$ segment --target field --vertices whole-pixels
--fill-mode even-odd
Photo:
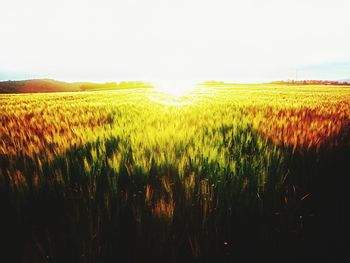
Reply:
[[[143,261],[166,262],[308,262],[316,261],[343,262],[350,259],[346,247],[349,243],[348,193],[350,169],[350,88],[337,86],[223,85],[196,88],[193,92],[178,98],[167,95],[150,88],[127,89],[114,91],[72,92],[40,94],[0,95],[0,262],[139,262]]]

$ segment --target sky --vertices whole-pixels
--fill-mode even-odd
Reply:
[[[350,78],[350,20],[348,14],[350,7],[350,1],[346,0],[179,0],[131,0],[125,1],[97,0],[0,0],[0,80],[38,78],[49,78],[70,81],[93,81],[97,82],[131,80],[155,81],[180,79],[186,81],[220,80],[230,82],[260,82],[285,79],[337,79]]]

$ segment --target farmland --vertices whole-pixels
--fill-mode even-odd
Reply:
[[[347,193],[350,169],[350,88],[342,86],[308,86],[260,85],[226,85],[200,87],[181,97],[173,97],[150,88],[141,88],[110,91],[70,92],[43,94],[0,95],[0,251],[3,258],[13,262],[41,262],[47,260],[55,262],[139,262],[146,259],[163,262],[223,262],[288,261],[292,262],[327,259],[334,262],[345,257],[345,245],[348,240]]]

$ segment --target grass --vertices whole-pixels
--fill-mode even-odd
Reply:
[[[116,261],[137,262],[148,259],[171,262],[190,261],[198,262],[227,261],[250,262],[261,261],[309,261],[314,259],[336,261],[346,257],[345,251],[347,223],[346,201],[350,155],[350,90],[345,87],[287,87],[276,85],[224,85],[217,87],[203,87],[182,98],[171,98],[152,89],[76,93],[16,95],[0,95],[0,205],[1,209],[0,228],[1,255],[6,262],[39,262],[49,260],[55,262],[109,262]]]

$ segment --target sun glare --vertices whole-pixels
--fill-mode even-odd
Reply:
[[[158,91],[177,98],[183,96],[190,94],[193,90],[197,84],[193,81],[186,80],[161,80],[163,81],[159,81],[155,82],[155,86]]]

